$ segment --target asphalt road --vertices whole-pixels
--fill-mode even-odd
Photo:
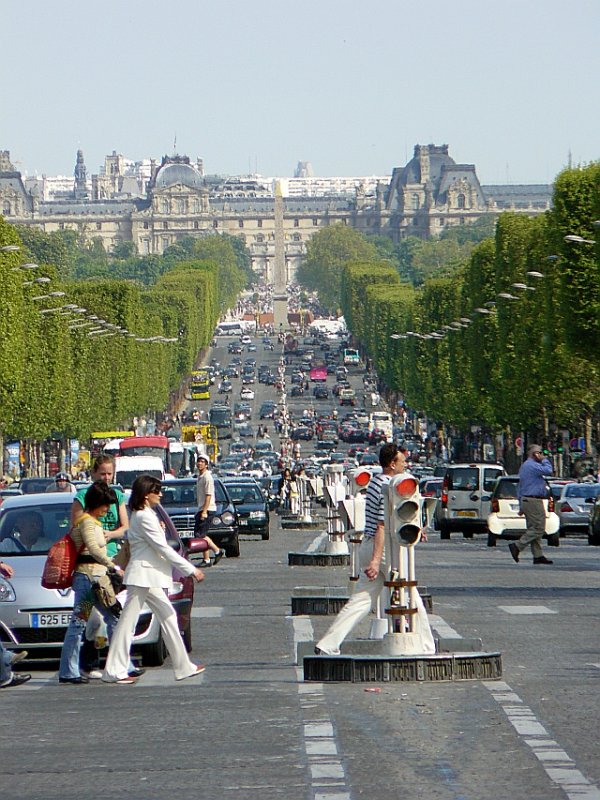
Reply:
[[[456,535],[443,543],[436,534],[417,549],[417,578],[434,595],[433,625],[441,632],[482,639],[486,649],[503,652],[503,681],[413,684],[305,684],[295,662],[296,642],[317,638],[330,622],[326,617],[290,617],[290,598],[295,586],[344,586],[347,570],[339,568],[287,567],[287,553],[307,547],[315,532],[282,531],[274,515],[270,541],[242,538],[240,559],[223,559],[197,588],[193,622],[194,658],[208,666],[201,677],[175,684],[169,665],[148,671],[135,686],[92,684],[79,687],[58,685],[55,672],[35,671],[33,680],[19,689],[1,691],[0,772],[3,795],[26,800],[83,800],[90,798],[180,798],[322,800],[385,800],[397,794],[430,800],[539,800],[600,798],[600,763],[596,757],[600,683],[599,550],[571,537],[547,553],[556,562],[550,567],[534,567],[523,554],[520,565],[513,562],[505,545],[487,549],[484,535],[468,541]],[[357,638],[367,636],[367,622],[356,631]]]

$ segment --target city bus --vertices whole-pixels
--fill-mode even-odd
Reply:
[[[163,463],[165,473],[169,473],[171,469],[169,446],[169,441],[166,436],[156,435],[150,436],[132,436],[121,440],[119,444],[119,456],[156,456],[160,457]]]
[[[208,370],[203,368],[191,372],[190,395],[192,400],[210,399],[210,374]]]
[[[241,336],[245,332],[240,322],[241,321],[235,321],[231,322],[223,322],[218,324],[215,331],[215,335],[230,336]]]
[[[359,350],[352,348],[345,348],[343,355],[343,364],[346,366],[360,366],[360,361]]]
[[[228,405],[222,404],[214,404],[209,411],[209,423],[216,427],[219,440],[231,438],[232,434],[233,419],[231,409]]]

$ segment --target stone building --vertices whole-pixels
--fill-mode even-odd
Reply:
[[[73,197],[50,201],[40,199],[35,189],[27,190],[20,173],[12,167],[8,151],[0,151],[0,210],[9,222],[35,226],[47,232],[72,229],[84,240],[101,239],[107,251],[125,240],[133,242],[139,254],[160,254],[183,237],[225,233],[243,238],[251,254],[252,265],[256,273],[272,283],[275,245],[275,199],[273,189],[254,181],[205,177],[201,160],[193,164],[187,156],[165,156],[160,164],[150,161],[149,180],[126,174],[124,158],[115,153],[107,157],[101,174],[92,176],[92,199],[82,152],[78,150]],[[365,232],[389,236],[396,242],[409,235],[426,238],[440,234],[446,226],[472,223],[482,215],[510,209],[534,215],[549,208],[552,186],[480,186],[474,165],[457,165],[448,154],[448,146],[416,145],[413,158],[406,166],[393,169],[390,182],[379,182],[374,193],[360,182],[353,196],[347,194],[284,197],[284,240],[287,277],[291,280],[306,250],[306,242],[322,227],[341,223]]]

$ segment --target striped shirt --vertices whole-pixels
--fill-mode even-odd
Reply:
[[[365,496],[366,500],[365,513],[365,527],[364,536],[371,538],[375,536],[376,529],[379,523],[383,524],[385,519],[384,504],[384,499],[382,491],[382,487],[391,481],[392,476],[379,473],[374,475],[369,483]]]

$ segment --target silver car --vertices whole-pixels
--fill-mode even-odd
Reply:
[[[556,506],[556,512],[560,520],[560,528],[562,535],[568,531],[587,533],[589,526],[591,513],[596,499],[600,493],[600,483],[571,483],[565,485]]]
[[[8,649],[27,649],[33,659],[57,656],[56,649],[61,648],[73,605],[73,590],[49,590],[41,587],[41,577],[49,547],[69,531],[73,494],[52,493],[25,495],[4,500],[0,511],[0,559],[14,568],[14,576],[9,579],[0,576],[0,637]],[[133,645],[140,651],[146,665],[159,665],[164,659],[165,653],[159,624],[148,608],[144,607],[136,627]],[[193,587],[187,587],[187,579],[177,579],[170,597],[179,615],[187,613],[187,624],[193,596]],[[174,546],[183,549],[175,530],[168,530]],[[167,525],[170,519],[160,507],[160,515]],[[184,638],[187,631],[182,627]]]

